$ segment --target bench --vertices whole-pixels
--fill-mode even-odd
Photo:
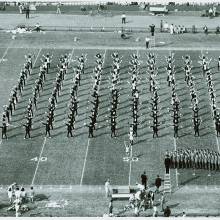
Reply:
[[[151,13],[156,14],[167,14],[168,12],[168,8],[167,10],[166,6],[162,7],[150,7],[149,10]]]
[[[118,186],[114,188],[112,188],[112,199],[115,200],[128,200],[132,194],[137,192],[138,190],[139,189],[135,186]]]

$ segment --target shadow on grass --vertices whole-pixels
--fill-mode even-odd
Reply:
[[[199,178],[200,178],[200,176],[197,176],[193,177],[185,181],[180,183],[181,186],[184,186],[189,183]]]
[[[50,196],[46,196],[45,194],[37,194],[36,196],[35,194],[34,200],[37,201],[49,200]]]
[[[178,203],[174,204],[168,206],[171,208],[175,208],[176,207],[181,203]]]
[[[2,209],[10,206],[8,203],[0,203],[0,209]]]

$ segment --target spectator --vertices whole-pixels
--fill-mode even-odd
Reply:
[[[153,217],[157,217],[158,215],[157,206],[155,204],[153,207]]]
[[[162,180],[158,174],[157,177],[155,181],[156,191],[154,192],[159,193],[159,189],[161,185],[162,181]]]
[[[205,34],[207,35],[208,33],[208,29],[206,25],[203,27],[203,29]]]
[[[149,206],[151,208],[152,208],[154,204],[154,193],[150,190],[148,193],[147,198],[148,196]]]
[[[15,190],[15,199],[19,199],[20,201],[21,197],[21,190],[20,192],[19,188],[18,186]]]
[[[24,10],[23,4],[19,4],[19,13],[22,14],[23,14],[23,8]]]
[[[145,40],[146,49],[150,48],[149,47],[150,38],[146,37]]]
[[[10,186],[8,189],[8,194],[9,202],[12,203],[12,199],[13,195],[12,188]]]
[[[33,31],[35,31],[40,32],[41,30],[41,25],[40,27],[39,23],[37,23],[34,28]]]
[[[168,153],[165,158],[164,165],[165,163],[166,174],[169,174],[170,165],[171,163],[170,158]]]
[[[148,178],[147,177],[146,172],[145,170],[141,176],[141,182],[144,187],[145,190],[147,187],[147,182]]]
[[[211,7],[209,10],[209,17],[213,17],[213,11]]]
[[[21,196],[21,201],[22,203],[27,201],[26,200],[27,195],[25,190],[24,187],[21,187],[20,198]]]
[[[155,25],[153,24],[149,26],[150,28],[151,36],[154,36],[155,29]]]
[[[112,216],[113,214],[113,200],[111,199],[109,203],[109,216]]]
[[[169,26],[167,22],[165,22],[164,25],[164,31],[167,32],[168,32]]]
[[[163,32],[163,28],[165,28],[163,26],[164,24],[162,19],[160,22],[160,32]]]
[[[60,3],[57,4],[57,9],[56,14],[61,14],[60,5]]]
[[[122,24],[125,24],[126,22],[126,16],[124,12],[121,17],[122,21]]]
[[[136,184],[136,185],[139,191],[140,190],[141,191],[145,189],[143,184],[137,183]]]
[[[26,7],[26,19],[29,19],[30,13],[30,9],[28,4]]]
[[[171,213],[171,211],[168,205],[164,210],[164,217],[170,217]]]
[[[184,211],[182,214],[182,217],[186,217],[186,213]]]
[[[16,217],[19,217],[20,213],[21,202],[20,199],[15,199],[14,203],[15,207]]]
[[[219,34],[220,32],[220,27],[218,25],[216,28],[216,32],[214,33]]]
[[[33,204],[34,200],[34,196],[35,194],[33,186],[31,186],[30,189],[30,200]]]
[[[196,33],[196,28],[194,24],[192,27],[192,33]]]
[[[170,26],[170,34],[173,35],[174,33],[174,25],[172,23]]]
[[[105,192],[106,198],[110,197],[111,195],[111,190],[110,181],[108,178],[107,181],[105,183]]]
[[[213,6],[213,15],[215,18],[216,14],[216,8],[217,7]]]
[[[164,191],[162,194],[161,192],[160,206],[161,204],[161,211],[164,211],[165,197]]]

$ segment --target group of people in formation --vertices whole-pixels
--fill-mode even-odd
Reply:
[[[217,170],[215,171],[220,170],[220,153],[217,152],[209,149],[192,149],[189,148],[185,149],[179,149],[175,151],[166,153],[170,158],[170,168],[176,168],[180,169],[187,168],[198,169]]]
[[[111,54],[111,56],[113,60],[113,62],[111,74],[111,89],[110,87],[111,93],[111,99],[110,118],[111,136],[112,137],[116,137],[117,121],[117,111],[119,103],[119,95],[120,97],[119,89],[119,85],[120,81],[119,77],[120,71],[120,65],[122,61],[122,57],[119,57],[119,56],[118,52],[115,52]]]
[[[187,55],[184,57],[181,58],[184,60],[184,67],[183,67],[185,74],[185,81],[187,84],[188,88],[190,92],[191,102],[191,107],[193,112],[192,119],[194,130],[194,136],[200,136],[199,130],[202,120],[200,116],[199,118],[199,109],[200,111],[199,105],[199,101],[197,93],[195,86],[194,78],[191,71],[192,69],[192,61],[189,55]]]
[[[25,129],[25,134],[24,139],[29,138],[31,138],[31,131],[33,127],[32,125],[34,113],[34,110],[38,109],[37,108],[37,102],[41,92],[43,91],[44,83],[46,79],[46,74],[48,74],[52,57],[48,52],[46,55],[42,55],[41,63],[39,71],[38,77],[35,81],[34,88],[33,86],[32,96],[29,98],[25,113],[25,122],[23,125]]]
[[[132,113],[131,116],[132,116],[130,124],[129,133],[129,139],[130,145],[133,145],[134,139],[134,137],[137,137],[138,133],[139,117],[138,113],[139,107],[139,90],[138,86],[139,78],[139,71],[140,63],[138,54],[132,54],[131,57],[131,59],[129,63],[130,65],[129,70],[129,74],[131,77],[131,109]]]
[[[216,96],[213,79],[212,78],[212,73],[209,65],[212,59],[208,59],[203,53],[202,55],[199,62],[202,68],[203,74],[203,75],[206,79],[208,88],[208,91],[210,99],[210,106],[212,111],[212,115],[215,125],[215,129],[218,137],[220,133],[220,117],[217,105]],[[217,62],[217,66],[219,72],[220,69],[220,56],[219,56]]]
[[[11,118],[16,108],[16,106],[19,101],[19,99],[22,95],[22,93],[26,84],[26,81],[27,79],[31,74],[33,66],[32,60],[32,56],[33,55],[29,54],[26,56],[25,54],[25,62],[21,71],[19,75],[19,78],[16,85],[12,88],[9,100],[8,99],[8,104],[3,106],[2,123],[1,127],[2,129],[2,139],[4,138],[8,139],[7,132],[7,127],[10,126],[14,126],[10,124]]]
[[[74,73],[73,84],[70,90],[70,99],[68,107],[69,107],[69,112],[67,116],[66,127],[67,125],[67,137],[71,136],[72,138],[73,136],[73,132],[75,128],[75,125],[76,117],[78,114],[78,104],[80,99],[78,99],[78,91],[79,87],[81,84],[81,79],[85,69],[85,63],[87,59],[86,57],[87,55],[82,54],[81,56],[77,58],[77,65],[75,69],[74,68]]]
[[[151,107],[151,111],[152,123],[151,127],[153,131],[153,138],[156,137],[158,137],[158,132],[160,124],[158,120],[159,115],[159,110],[158,105],[160,101],[158,93],[158,88],[156,79],[155,79],[157,75],[156,60],[155,54],[151,53],[149,53],[147,57],[147,72],[149,76],[148,80],[150,85],[149,90],[151,94],[151,99],[150,103]]]
[[[176,91],[177,89],[175,77],[174,53],[171,53],[166,59],[167,65],[166,69],[168,77],[167,75],[167,78],[168,86],[171,87],[171,103],[172,107],[168,109],[171,114],[173,121],[172,119],[172,123],[174,131],[174,136],[175,138],[178,137],[179,126],[181,114],[180,113],[180,101],[179,99]]]
[[[44,88],[44,83],[47,77],[46,76],[49,72],[50,67],[53,56],[48,53],[42,56],[40,68],[38,76],[33,87],[32,96],[29,98],[25,113],[25,122],[21,124],[25,130],[25,134],[24,138],[31,138],[32,122],[34,112],[37,108],[37,102],[40,95]],[[7,138],[7,126],[16,126],[10,124],[11,118],[24,89],[27,78],[31,75],[33,66],[32,55],[28,54],[25,58],[26,60],[22,69],[16,86],[12,89],[8,104],[4,106],[2,118],[2,139]],[[48,108],[45,114],[46,120],[41,122],[45,127],[45,136],[51,137],[50,129],[53,129],[54,115],[56,104],[62,88],[63,82],[69,66],[70,59],[70,55],[65,54],[60,57],[59,62],[57,66],[58,70],[51,95],[48,101]],[[132,119],[129,124],[129,139],[130,145],[133,145],[134,139],[138,134],[139,116],[138,112],[139,106],[139,99],[138,78],[140,62],[138,54],[132,54],[130,62],[129,73],[131,76],[131,80],[129,83],[131,86],[131,103]],[[73,131],[75,128],[75,119],[78,113],[78,104],[79,100],[77,96],[77,92],[80,85],[81,77],[85,70],[86,54],[77,58],[77,64],[74,70],[74,75],[73,84],[70,90],[70,99],[66,123],[67,131],[67,136],[73,137]],[[150,87],[151,99],[150,101],[152,122],[151,127],[153,131],[153,137],[158,137],[159,126],[161,125],[158,119],[160,114],[158,106],[159,100],[156,77],[157,76],[156,57],[152,52],[147,55],[147,70]],[[96,61],[96,65],[93,71],[94,75],[94,82],[89,103],[91,103],[91,111],[89,117],[89,122],[85,124],[89,128],[88,137],[94,137],[94,131],[96,127],[100,98],[99,91],[104,61],[104,55],[99,53],[95,55]],[[116,137],[117,121],[117,112],[120,93],[119,83],[120,65],[123,57],[119,57],[118,52],[113,52],[111,56],[113,60],[111,75],[111,100],[110,117],[111,137]],[[191,99],[192,119],[195,136],[200,136],[200,128],[202,120],[199,114],[199,100],[195,86],[194,79],[191,71],[193,67],[191,57],[187,55],[183,58],[183,68],[185,75],[185,81],[189,89]],[[171,113],[174,131],[174,137],[178,137],[179,126],[180,122],[180,102],[176,92],[175,70],[174,59],[174,53],[171,53],[166,59],[167,84],[171,89],[171,107],[168,111]],[[199,63],[203,72],[203,76],[206,78],[207,82],[211,108],[217,136],[220,134],[220,116],[218,111],[214,86],[211,70],[209,66],[212,59],[208,59],[204,54],[201,55]],[[217,61],[218,70],[220,70],[220,56]]]
[[[96,128],[96,126],[98,114],[100,99],[99,101],[100,95],[99,90],[100,92],[100,86],[103,69],[104,61],[104,55],[103,55],[99,53],[95,55],[96,61],[96,65],[93,71],[94,76],[93,79],[94,80],[93,87],[92,89],[90,98],[91,100],[89,101],[91,104],[92,105],[89,117],[89,122],[86,124],[85,124],[89,129],[89,133],[88,137],[90,138],[95,136],[94,135],[93,133]]]

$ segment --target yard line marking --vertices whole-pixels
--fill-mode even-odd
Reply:
[[[90,141],[90,139],[88,139],[87,147],[85,156],[84,161],[84,163],[82,173],[80,182],[80,186],[82,186],[83,179],[84,175],[85,169],[87,158],[88,152]]]
[[[33,185],[35,180],[36,174],[39,166],[40,160],[39,158],[37,164],[35,171],[32,181],[31,185]],[[40,159],[42,156],[42,155],[46,142],[46,138],[45,136],[44,140],[41,150],[39,157]]]
[[[217,135],[216,137],[216,141],[219,154],[220,152],[219,141]]]
[[[175,169],[176,173],[176,182],[177,188],[179,186],[178,181],[178,172],[177,168]],[[173,140],[174,138],[174,149],[176,152],[177,148],[176,139],[174,136]]]
[[[188,47],[160,47],[155,47],[148,50],[151,51],[168,51],[172,50],[185,51],[198,51],[198,52],[202,50],[216,51],[220,51],[220,47],[215,48],[199,47],[190,48]],[[84,47],[75,45],[75,49],[81,49],[87,50],[91,49],[102,50],[106,49],[113,50],[133,50],[137,49],[142,51],[146,51],[146,49],[144,46],[134,47],[128,47],[120,46],[122,47],[106,46],[84,46]],[[9,47],[9,49],[27,49],[27,47],[23,47],[22,46],[18,47]],[[69,47],[57,47],[57,49],[69,49]],[[35,49],[40,49],[40,47],[37,47],[33,46],[28,48]],[[54,49],[53,47],[45,46],[44,49]],[[4,47],[0,47],[2,49],[6,48]]]
[[[129,166],[129,183],[128,183],[130,187],[131,183],[131,175],[132,165],[133,151],[132,145],[129,146],[131,146],[130,153],[130,159],[129,163],[130,161]]]
[[[8,52],[8,49],[11,47],[8,46],[5,51],[1,59],[0,58],[0,63],[1,63]],[[9,46],[11,44],[10,42]]]
[[[40,48],[37,55],[35,60],[33,64],[33,68],[34,67],[36,63],[42,49],[43,48]]]

